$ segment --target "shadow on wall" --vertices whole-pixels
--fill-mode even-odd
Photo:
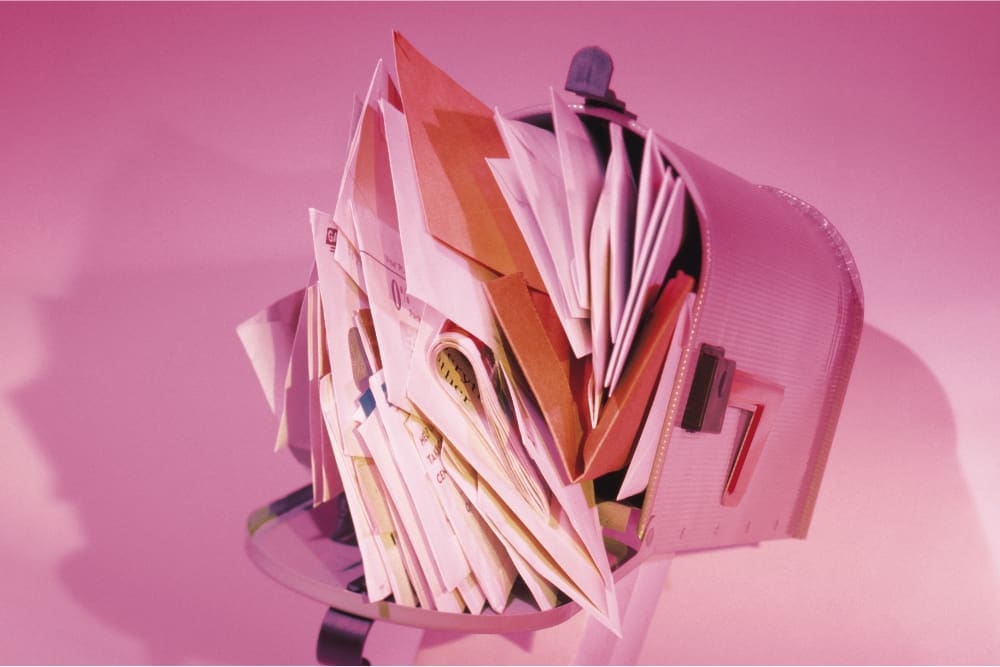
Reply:
[[[790,540],[768,543],[759,548],[686,556],[674,561],[669,589],[658,607],[659,632],[649,638],[641,656],[644,662],[777,664],[994,663],[1000,660],[1000,593],[986,538],[958,462],[956,427],[947,395],[927,365],[901,342],[875,327],[866,326],[809,534],[804,542]]]
[[[308,238],[307,211],[303,208],[294,219],[279,219],[280,207],[257,207],[256,200],[309,201],[302,189],[319,191],[330,176],[323,173],[273,175],[253,172],[167,131],[153,134],[145,146],[111,178],[89,223],[85,263],[68,296],[38,304],[48,363],[38,379],[13,393],[13,403],[53,469],[57,496],[74,506],[83,534],[83,547],[65,558],[57,572],[69,595],[98,621],[139,641],[148,658],[116,658],[127,646],[108,646],[105,656],[75,655],[55,640],[31,653],[55,661],[275,663],[310,660],[313,647],[289,645],[300,631],[313,638],[323,609],[291,594],[258,573],[243,554],[246,516],[252,509],[309,479],[286,454],[270,458],[275,424],[234,330],[235,325],[274,299],[301,286],[309,275],[307,260],[239,264],[225,257],[254,255],[247,239],[232,241],[243,246],[225,255],[225,237],[244,227],[272,228],[280,221]],[[115,251],[136,253],[128,267],[147,263],[156,268],[102,273],[102,260]],[[197,252],[183,252],[183,244],[199,245],[202,228],[208,240]],[[258,242],[288,235],[288,230],[265,232]],[[298,608],[307,616],[307,628],[295,613]],[[59,627],[58,609],[47,615]],[[213,247],[224,253],[212,263]],[[255,251],[266,256],[266,244]]]

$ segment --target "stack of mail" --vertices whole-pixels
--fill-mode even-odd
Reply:
[[[593,480],[612,472],[625,475],[614,492],[621,499],[645,490],[687,329],[694,280],[680,272],[667,276],[685,229],[685,182],[664,160],[653,133],[643,137],[601,119],[583,119],[552,90],[552,131],[492,111],[395,35],[397,87],[380,61],[363,102],[357,99],[347,162],[334,213],[310,212],[315,264],[309,286],[240,326],[240,332],[280,423],[277,446],[289,445],[311,466],[316,504],[345,496],[365,571],[367,598],[455,613],[502,612],[516,595],[544,610],[571,599],[613,628],[620,627],[612,571],[622,554],[607,547],[596,507],[607,499],[596,495]]]

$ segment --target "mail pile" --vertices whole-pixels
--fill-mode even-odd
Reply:
[[[502,612],[516,595],[544,610],[572,599],[614,629],[620,624],[612,571],[624,554],[606,542],[597,506],[643,492],[652,466],[690,317],[694,279],[679,271],[668,277],[684,235],[687,200],[684,180],[665,163],[652,132],[644,138],[598,117],[582,117],[552,91],[549,128],[495,114],[397,35],[394,42],[399,89],[379,62],[365,99],[357,102],[348,158],[334,213],[310,212],[315,264],[309,287],[279,302],[238,329],[280,422],[277,446],[289,445],[311,464],[315,504],[345,497],[364,568],[367,598],[455,613]],[[611,472],[619,475],[612,497],[600,496],[593,481]]]

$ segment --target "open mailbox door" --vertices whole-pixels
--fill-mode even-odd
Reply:
[[[312,469],[312,483],[251,514],[247,549],[253,562],[281,583],[332,607],[319,641],[322,660],[358,659],[373,622],[478,633],[507,633],[555,626],[583,608],[624,642],[640,642],[645,630],[619,608],[623,582],[655,570],[661,578],[643,598],[655,604],[671,554],[806,535],[862,330],[863,297],[854,259],[834,227],[811,206],[779,190],[751,184],[643,127],[610,89],[611,58],[594,46],[580,51],[571,66],[566,88],[584,99],[568,105],[554,92],[551,104],[510,118],[493,113],[395,35],[399,90],[380,62],[366,100],[360,103],[336,213],[311,215],[317,257],[313,284],[240,327],[240,332],[280,421],[279,440]]]

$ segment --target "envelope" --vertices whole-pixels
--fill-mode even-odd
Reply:
[[[385,377],[389,399],[394,405],[405,406],[405,386],[408,368],[412,357],[413,343],[423,304],[408,293],[398,229],[394,224],[390,224],[358,200],[352,208],[357,226],[357,237],[361,254],[361,265],[370,306],[371,320],[375,332],[374,341]],[[391,213],[395,224],[395,209]]]
[[[379,60],[377,64],[363,102],[355,105],[355,115],[352,125],[352,134],[348,149],[348,157],[341,180],[333,216],[344,236],[353,248],[357,246],[353,225],[350,220],[350,206],[356,194],[356,189],[359,180],[363,187],[371,187],[376,173],[375,166],[372,161],[370,147],[374,137],[374,126],[378,119],[372,114],[377,110],[378,100],[387,99],[398,107],[400,103],[399,94],[385,70],[383,61]],[[348,264],[343,267],[359,282],[353,272],[353,267]]]
[[[632,274],[633,234],[635,228],[636,188],[625,145],[622,126],[615,124],[610,124],[611,152],[605,178],[605,186],[600,198],[609,197],[607,213],[609,217],[609,272],[608,283],[611,342],[616,343],[619,324],[624,310],[627,293]],[[599,202],[598,211],[602,208]]]
[[[629,354],[639,322],[652,301],[662,288],[670,266],[679,249],[683,234],[686,184],[680,177],[675,179],[669,174],[662,184],[654,211],[654,228],[650,229],[640,253],[640,262],[636,267],[626,300],[616,344],[605,372],[604,384],[609,394],[613,394]]]
[[[575,477],[584,430],[580,412],[579,389],[575,392],[571,381],[575,378],[571,368],[572,353],[560,327],[551,323],[554,319],[558,321],[547,298],[539,299],[533,297],[528,285],[521,275],[515,274],[488,282],[485,286],[486,292],[498,324],[539,407],[560,454],[563,465],[570,479]]]
[[[646,135],[640,172],[637,200],[632,262],[634,272],[640,264],[640,253],[645,237],[653,223],[652,219],[656,196],[667,173],[667,169],[659,149],[655,133],[650,129]]]
[[[489,157],[508,158],[491,110],[428,60],[398,33],[394,33],[396,66],[403,106],[413,150],[413,156],[428,229],[434,237],[466,256],[501,275],[521,272],[531,287],[544,292],[544,284],[485,160]]]
[[[672,336],[669,348],[655,393],[652,399],[626,473],[616,499],[621,500],[641,492],[646,488],[652,471],[655,455],[665,423],[669,405],[669,401],[675,382],[682,352],[687,343],[690,330],[690,316],[694,300],[694,293],[689,293],[686,298]]]
[[[347,146],[347,153],[346,157],[349,164],[352,157],[353,144],[360,120],[364,102],[358,94],[354,92],[351,120],[346,144]]]
[[[326,340],[323,330],[323,323],[318,284],[306,288],[303,309],[307,315],[308,337],[308,373],[309,381],[308,404],[311,453],[311,462],[314,506],[329,501],[343,489],[332,455],[331,443],[325,429],[320,398],[320,378],[329,373],[329,364],[326,352]]]
[[[614,595],[609,596],[611,575],[606,556],[602,554],[602,563],[594,563],[578,535],[565,529],[551,514],[542,515],[525,503],[522,497],[504,484],[502,479],[493,476],[491,467],[473,459],[466,462],[474,472],[475,493],[470,499],[513,549],[547,580],[591,613],[614,632],[620,632],[620,615]],[[450,464],[463,457],[457,449],[451,449],[445,461]],[[448,442],[445,448],[452,447],[453,443]],[[476,450],[467,450],[471,455]]]
[[[420,607],[427,609],[436,609],[436,602],[427,577],[421,568],[411,541],[407,533],[403,532],[397,536],[400,551],[402,555],[404,567]],[[401,520],[391,503],[389,503],[391,509],[394,523],[400,524]]]
[[[591,231],[590,242],[590,297],[591,315],[590,322],[592,351],[591,360],[593,372],[588,389],[588,411],[590,427],[596,426],[603,401],[603,378],[607,369],[611,350],[610,295],[610,239],[609,216],[605,214],[608,207],[608,199],[602,196]]]
[[[555,311],[558,315],[559,325],[563,328],[575,356],[579,358],[591,353],[590,326],[587,318],[574,317],[571,312],[556,267],[557,263],[550,253],[542,232],[542,226],[530,207],[519,177],[511,160],[500,159],[487,160],[501,190],[530,249],[545,283]]]
[[[589,239],[593,218],[604,180],[604,168],[586,128],[581,120],[554,90],[550,88],[553,121],[565,189],[573,247],[571,271],[578,294],[578,300],[582,306],[589,309]]]
[[[692,289],[695,281],[689,276],[679,271],[667,284],[653,306],[648,320],[643,327],[618,389],[606,402],[596,428],[587,435],[582,447],[583,471],[578,480],[596,479],[602,475],[623,468],[634,445],[664,363],[674,329],[686,296]]]
[[[525,199],[535,218],[542,222],[539,229],[558,276],[558,288],[573,317],[582,318],[588,316],[587,308],[581,306],[572,271],[574,263],[574,245],[557,140],[553,133],[525,122],[506,118],[496,110],[494,117]],[[546,284],[552,296],[551,283]]]
[[[277,415],[281,413],[284,405],[285,382],[304,296],[304,290],[299,290],[286,296],[237,326],[237,333],[242,342],[263,390],[271,410]]]
[[[310,433],[308,419],[308,341],[303,307],[306,289],[302,289],[281,299],[237,326],[237,332],[257,376],[269,405],[279,421],[274,451],[289,447],[297,460],[306,465],[310,465],[311,457]],[[314,284],[316,279],[314,270],[309,283]]]
[[[514,390],[510,392],[513,406],[524,445],[544,478],[556,502],[552,506],[559,509],[559,521],[564,530],[575,532],[593,561],[601,570],[605,586],[605,598],[611,600],[615,597],[614,580],[610,572],[602,529],[598,514],[594,509],[594,492],[592,482],[574,483],[559,464],[557,450],[551,436],[544,427],[544,419],[537,413],[537,406],[527,399],[526,394],[517,384],[515,378],[517,374],[504,354],[497,354]]]
[[[382,560],[391,594],[397,603],[410,606],[416,605],[418,601],[430,605],[431,595],[422,587],[423,580],[411,574],[413,569],[409,564],[409,541],[405,531],[397,527],[388,490],[384,481],[371,458],[354,457],[346,460],[356,476],[361,500],[368,514],[363,520],[370,521],[377,555]],[[383,599],[372,597],[366,571],[366,588],[370,599]]]
[[[417,444],[420,464],[426,475],[436,482],[434,488],[448,520],[454,530],[473,575],[493,610],[501,614],[505,610],[516,576],[515,566],[504,547],[476,510],[468,502],[455,482],[444,468],[441,436],[415,415],[410,414],[405,421],[405,426]],[[460,587],[463,596],[469,604],[467,591]]]
[[[405,595],[400,579],[405,578],[401,553],[397,550],[386,552],[389,541],[380,539],[385,530],[391,529],[391,522],[383,495],[375,493],[377,489],[374,477],[370,475],[362,477],[350,458],[346,456],[339,445],[340,429],[336,414],[336,400],[331,376],[327,375],[320,379],[320,398],[325,425],[332,442],[332,454],[342,474],[344,493],[349,509],[364,569],[368,599],[373,601],[384,599],[391,594],[396,595],[397,602],[412,601],[412,595]],[[378,518],[379,507],[383,508],[382,517]],[[378,506],[372,506],[371,501],[379,502]]]
[[[377,408],[374,414],[381,423],[385,438],[380,444],[385,445],[385,450],[373,453],[379,466],[388,466],[393,469],[383,475],[387,481],[395,485],[390,491],[394,498],[408,498],[420,519],[419,531],[426,537],[427,547],[446,590],[454,589],[471,573],[455,532],[447,519],[439,494],[435,491],[433,481],[424,472],[421,454],[405,423],[408,414],[389,404],[379,385],[373,391]],[[373,384],[382,385],[383,376],[381,372],[372,377]],[[418,530],[418,526],[407,526],[412,531]]]
[[[559,591],[543,577],[535,567],[525,558],[520,555],[512,543],[504,537],[501,529],[494,522],[489,522],[490,528],[507,550],[521,578],[540,611],[546,611],[554,608],[558,602],[559,596]]]
[[[376,411],[357,427],[356,433],[368,448],[385,483],[391,508],[394,512],[394,524],[397,529],[397,535],[406,535],[416,556],[416,565],[426,578],[430,588],[434,608],[457,613],[462,611],[452,592],[454,587],[447,584],[444,579],[445,573],[439,564],[431,547],[432,539],[428,532],[429,527],[419,516],[424,509],[416,506],[405,483],[400,469],[394,460],[388,438]],[[411,572],[411,580],[416,576]]]
[[[544,611],[554,608],[558,599],[558,592],[538,571],[526,558],[521,556],[510,540],[505,537],[504,532],[491,517],[495,512],[481,512],[476,508],[477,515],[481,516],[488,531],[506,552],[513,567],[520,576],[526,588],[540,610]],[[449,477],[474,508],[488,501],[485,497],[481,498],[478,490],[479,476],[452,446],[443,446],[441,450],[441,459]]]
[[[275,451],[287,446],[299,462],[309,465],[311,460],[310,432],[309,419],[309,396],[310,388],[308,368],[309,360],[307,310],[305,306],[305,290],[303,290],[303,306],[300,311],[285,378],[284,399],[283,408],[280,413]],[[315,285],[315,266],[310,285]]]

